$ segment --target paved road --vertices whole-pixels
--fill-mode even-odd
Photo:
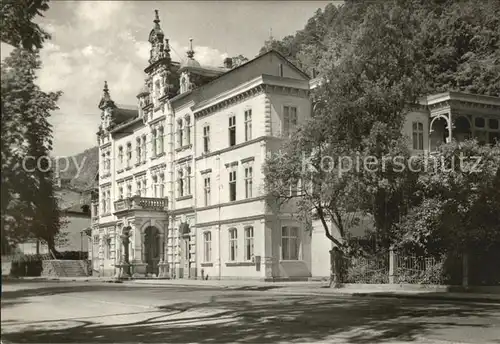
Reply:
[[[422,300],[332,296],[284,295],[275,290],[231,290],[216,288],[178,287],[108,284],[85,282],[10,282],[2,284],[2,341],[16,343],[121,342],[164,343],[207,342],[220,343],[248,342],[253,343],[325,342],[330,343],[500,343],[500,305],[496,304]]]

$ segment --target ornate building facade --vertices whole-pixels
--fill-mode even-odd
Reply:
[[[299,278],[328,275],[330,241],[326,240],[321,229],[310,232],[293,215],[293,208],[275,212],[267,206],[262,165],[266,155],[278,150],[284,138],[288,137],[295,127],[311,115],[312,105],[308,92],[318,84],[277,52],[270,51],[240,65],[232,65],[229,59],[223,67],[202,66],[195,58],[192,43],[185,59],[180,63],[171,60],[169,43],[160,27],[157,11],[149,38],[151,49],[144,84],[137,96],[137,105],[131,107],[115,105],[106,82],[100,103],[101,123],[97,136],[100,160],[97,192],[92,205],[92,245],[89,254],[95,274],[101,276],[117,276],[124,273],[124,266],[131,267],[126,272],[135,277],[200,278],[249,278],[264,279]],[[409,114],[405,127],[415,153],[431,149],[453,137],[461,139],[475,135],[485,142],[492,142],[499,137],[500,99],[459,93],[447,93],[428,97],[422,101],[421,108]]]
[[[308,236],[291,214],[271,212],[266,205],[263,187],[262,165],[267,154],[278,149],[282,138],[289,135],[295,126],[310,115],[309,77],[273,50],[235,67],[228,59],[223,67],[202,66],[196,59],[191,45],[184,62],[171,61],[168,42],[161,29],[157,11],[149,39],[151,47],[149,65],[145,68],[146,82],[137,96],[137,107],[115,105],[106,82],[99,105],[102,121],[97,135],[100,156],[99,191],[93,205],[92,238],[93,246],[91,252],[94,273],[104,277],[120,275],[124,253],[128,251],[130,274],[137,277],[154,276],[177,278],[255,278],[310,277]]]

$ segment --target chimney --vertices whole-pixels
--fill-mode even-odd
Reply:
[[[232,69],[233,65],[232,64],[232,58],[229,57],[224,59],[224,67],[230,69]]]

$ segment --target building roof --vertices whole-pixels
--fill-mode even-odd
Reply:
[[[139,113],[137,107],[138,106],[124,105],[118,105],[117,103],[117,107],[113,110],[113,116],[115,124],[119,124],[127,122],[134,119],[138,117]]]

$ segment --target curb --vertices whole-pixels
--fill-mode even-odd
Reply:
[[[353,293],[352,296],[363,297],[388,298],[396,298],[417,299],[428,300],[451,301],[462,301],[466,302],[489,303],[496,303],[500,304],[500,298],[492,298],[462,295],[458,296],[444,295],[446,294],[440,295],[412,294],[381,293]]]

